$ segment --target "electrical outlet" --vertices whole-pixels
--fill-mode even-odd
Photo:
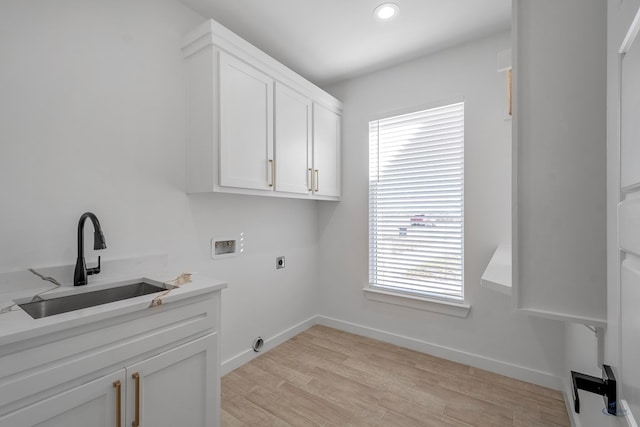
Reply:
[[[285,257],[283,256],[281,256],[276,258],[276,269],[281,269],[285,268]]]

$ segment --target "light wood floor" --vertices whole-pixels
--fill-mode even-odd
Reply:
[[[224,427],[247,426],[381,426],[387,427],[438,426],[542,426],[553,427],[570,425],[561,393],[538,386],[359,336],[321,326],[315,326],[223,377],[222,382],[222,423]]]

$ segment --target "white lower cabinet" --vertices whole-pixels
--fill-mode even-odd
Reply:
[[[118,427],[125,426],[141,427],[214,426],[214,409],[219,393],[216,381],[216,334],[210,334],[85,384],[77,386],[0,418],[0,426],[23,427],[39,426],[44,427]]]
[[[124,384],[126,380],[125,370],[122,369],[114,373],[75,387],[11,413],[0,417],[0,426],[7,427],[78,427],[82,426],[101,427],[121,427],[124,414],[118,410],[124,402]]]
[[[214,425],[214,408],[219,398],[219,392],[215,378],[216,342],[215,333],[199,339],[138,363],[127,368],[126,407],[126,426],[155,427],[170,427],[181,426],[206,427]]]
[[[179,426],[206,427],[218,425],[214,408],[219,407],[219,392],[216,363],[217,341],[214,333],[162,353],[85,384],[80,385],[1,417],[0,426],[13,427],[120,427],[124,426],[141,427],[172,427]]]
[[[92,321],[46,335],[0,346],[0,427],[220,427],[220,386],[218,344],[220,316],[220,290],[180,301],[109,318]]]

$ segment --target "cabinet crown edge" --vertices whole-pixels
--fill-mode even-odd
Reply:
[[[272,76],[278,81],[307,96],[314,101],[338,114],[342,115],[343,103],[330,94],[256,47],[213,19],[208,19],[183,37],[182,51],[185,59],[210,46],[215,46],[227,52],[252,65],[259,65],[261,70]]]

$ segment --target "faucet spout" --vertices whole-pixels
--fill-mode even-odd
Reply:
[[[94,250],[106,249],[106,242],[98,219],[95,214],[86,211],[80,218],[78,224],[78,236],[77,234],[78,254],[74,274],[74,286],[78,286],[87,285],[87,276],[100,273],[100,257],[98,257],[98,265],[99,266],[87,269],[84,256],[84,225],[87,219],[90,219],[94,228]]]

